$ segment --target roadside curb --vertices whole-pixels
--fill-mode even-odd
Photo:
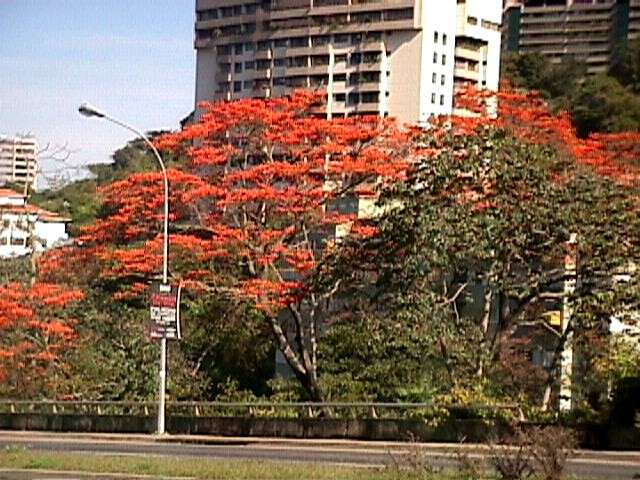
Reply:
[[[490,446],[483,444],[467,444],[400,442],[393,442],[338,439],[307,439],[264,437],[231,437],[204,435],[179,435],[127,434],[60,432],[28,431],[14,431],[0,430],[0,438],[8,436],[23,443],[32,440],[43,440],[64,442],[83,441],[116,442],[127,442],[153,444],[184,444],[208,446],[256,446],[294,448],[303,448],[364,449],[374,451],[409,451],[417,449],[424,449],[434,453],[460,453],[464,454],[479,453],[488,453]],[[612,460],[632,461],[640,463],[640,451],[611,451],[579,450],[574,453],[573,459],[586,459],[604,456]]]
[[[73,470],[55,470],[32,468],[34,469],[22,469],[0,468],[0,475],[5,474],[23,474],[27,476],[35,474],[40,475],[72,475],[75,477],[81,477],[89,478],[94,480],[103,478],[106,479],[114,479],[119,478],[129,480],[195,480],[195,477],[185,477],[163,476],[140,474],[133,474],[109,472],[93,472]]]

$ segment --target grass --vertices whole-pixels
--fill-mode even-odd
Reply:
[[[238,480],[415,480],[451,480],[461,477],[451,474],[426,473],[418,475],[406,470],[400,471],[394,468],[374,469],[312,464],[259,461],[221,461],[187,457],[176,458],[140,456],[112,456],[33,452],[20,447],[10,447],[0,451],[0,469],[22,469],[84,472],[117,473],[158,477],[186,477],[200,480],[211,479]]]

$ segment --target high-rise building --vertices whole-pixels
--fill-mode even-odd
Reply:
[[[503,48],[508,51],[518,53],[540,53],[554,63],[570,58],[581,62],[585,62],[589,73],[606,73],[630,40],[640,37],[640,0],[507,0],[505,7],[503,27]]]
[[[8,182],[17,183],[28,184],[35,187],[38,159],[38,148],[34,137],[28,136],[0,136],[0,185]]]
[[[453,96],[456,85],[472,84],[482,88],[497,89],[499,80],[502,0],[196,0],[196,46],[197,51],[196,102],[211,100],[281,96],[295,88],[320,89],[327,92],[327,114],[333,116],[364,114],[396,117],[402,122],[425,122],[431,115],[448,114],[453,111]]]

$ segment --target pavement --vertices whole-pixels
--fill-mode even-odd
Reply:
[[[0,431],[0,447],[19,446],[36,451],[77,453],[100,455],[122,455],[205,458],[236,461],[247,460],[313,463],[363,467],[382,467],[418,452],[426,458],[430,465],[439,468],[456,467],[460,453],[473,460],[487,460],[490,451],[485,445],[355,441],[347,440],[334,440],[227,437],[192,435],[86,434],[69,433]],[[570,473],[584,478],[629,480],[640,479],[640,452],[623,452],[578,450],[569,462]],[[57,480],[63,478],[88,478],[84,476],[62,476],[54,472],[46,475],[39,471],[37,476],[21,476],[20,472],[3,470],[0,464],[0,480]],[[112,480],[113,476],[92,476],[93,480]],[[118,478],[135,478],[129,476]]]

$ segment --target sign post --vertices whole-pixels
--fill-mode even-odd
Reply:
[[[153,284],[150,299],[150,313],[152,323],[150,335],[152,339],[160,339],[160,370],[159,374],[160,386],[158,421],[158,434],[165,434],[165,407],[166,373],[167,339],[177,340],[181,339],[180,310],[181,284],[177,286],[165,282]]]
[[[151,339],[162,339],[177,340],[181,339],[180,310],[181,284],[177,286],[168,284],[157,283],[152,286],[150,302],[150,311],[152,324]]]

